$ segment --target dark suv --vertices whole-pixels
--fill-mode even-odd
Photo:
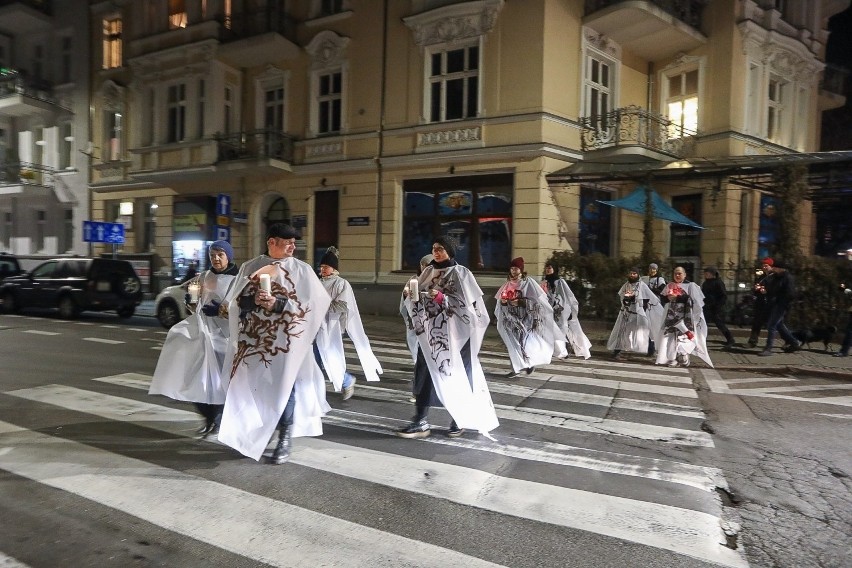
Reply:
[[[13,255],[4,252],[0,252],[0,284],[5,279],[12,276],[16,276],[22,273],[17,257]]]
[[[37,266],[30,272],[7,278],[0,285],[0,299],[4,313],[13,313],[25,308],[57,308],[61,317],[67,319],[74,318],[81,310],[104,311],[114,310],[123,318],[131,317],[142,298],[141,282],[129,261],[101,258],[75,258],[50,259]]]

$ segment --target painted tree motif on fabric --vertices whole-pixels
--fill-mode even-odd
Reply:
[[[281,267],[281,271],[286,287],[273,279],[271,283],[271,294],[277,297],[286,297],[288,301],[282,313],[268,312],[259,306],[249,312],[241,322],[241,328],[231,371],[232,378],[240,364],[252,357],[258,357],[265,366],[269,367],[273,358],[280,353],[289,353],[294,339],[300,338],[304,331],[303,327],[310,309],[304,306],[295,293],[295,285],[288,271]],[[254,296],[260,288],[259,276],[251,276],[242,296]]]
[[[538,302],[524,297],[519,289],[511,291],[512,297],[505,297],[510,303],[501,306],[502,316],[502,324],[509,333],[515,337],[523,359],[529,359],[530,355],[526,349],[528,338],[535,334],[541,334],[544,327],[541,306]],[[519,300],[518,306],[512,305],[510,300]]]
[[[562,322],[562,317],[565,307],[563,298],[559,295],[555,293],[555,289],[548,288],[546,291],[548,301],[553,309],[554,320],[557,322]]]
[[[415,333],[419,336],[428,333],[429,354],[439,371],[445,375],[450,375],[451,356],[450,345],[450,334],[449,329],[451,318],[459,318],[466,325],[470,325],[470,318],[460,284],[451,271],[437,271],[429,282],[428,288],[440,290],[444,295],[444,306],[430,300],[424,300],[413,303],[414,317],[412,321]]]

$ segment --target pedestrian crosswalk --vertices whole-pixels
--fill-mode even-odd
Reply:
[[[612,545],[639,558],[654,557],[660,566],[749,566],[741,550],[729,546],[738,522],[717,495],[728,488],[721,470],[691,458],[713,449],[713,438],[701,429],[704,418],[688,370],[589,360],[553,363],[517,380],[496,379],[506,371],[505,353],[486,349],[481,356],[501,423],[492,440],[471,433],[459,438],[442,437],[437,426],[431,437],[404,441],[392,433],[409,418],[412,362],[403,341],[373,341],[373,349],[386,370],[379,383],[358,382],[353,399],[344,403],[329,389],[329,402],[335,408],[324,420],[324,437],[296,439],[291,463],[273,468],[239,458],[244,467],[274,472],[280,484],[303,471],[321,473],[313,492],[335,494],[358,490],[367,495],[353,521],[326,498],[311,507],[282,498],[274,485],[252,488],[191,469],[190,462],[174,467],[76,434],[63,435],[0,420],[0,470],[61,490],[259,563],[275,566],[606,566],[563,557],[559,547],[594,536],[600,546]],[[193,441],[198,419],[191,406],[147,395],[150,373],[120,373],[93,377],[84,384],[51,383],[2,393],[37,409],[57,409],[86,421],[147,429],[187,447],[199,443],[223,464],[238,458],[215,440]],[[483,534],[523,522],[550,529],[533,529],[511,546],[521,551],[535,546],[546,558],[526,561],[475,545],[476,538],[428,538],[375,517],[399,508],[397,501],[434,509],[452,517],[476,510]],[[347,344],[347,360],[357,377],[357,356]],[[175,457],[175,461],[194,459],[190,451]],[[536,542],[536,533],[559,538]],[[437,409],[433,421],[450,420]],[[200,511],[185,503],[208,503]]]
[[[757,376],[742,376],[742,373],[730,373],[736,376],[725,378],[715,369],[701,369],[712,392],[747,397],[755,397],[834,405],[852,408],[852,383],[839,380],[835,378],[825,379],[814,377],[774,376],[767,375]]]

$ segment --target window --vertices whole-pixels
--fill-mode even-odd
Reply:
[[[340,71],[322,75],[319,76],[318,111],[318,132],[322,134],[335,133],[340,132],[341,128],[342,84],[342,75]]]
[[[122,113],[114,111],[105,111],[106,139],[107,143],[104,155],[104,161],[114,161],[121,160],[122,156]]]
[[[479,112],[479,46],[477,44],[456,49],[431,52],[429,58],[429,122],[437,122],[477,117]]]
[[[44,47],[41,45],[35,45],[33,49],[32,71],[35,78],[40,79],[45,77],[44,72]]]
[[[72,126],[70,122],[66,122],[59,125],[59,169],[69,169],[73,168],[72,155],[72,148],[74,140],[72,130]]]
[[[187,25],[187,14],[185,4],[185,0],[169,0],[169,29],[185,28]]]
[[[197,125],[198,127],[197,138],[202,139],[205,134],[205,113],[206,91],[206,87],[205,80],[201,79],[198,86],[198,110]]]
[[[511,259],[513,180],[511,175],[478,176],[405,181],[404,186],[403,243],[402,270],[416,270],[422,257],[430,252],[434,239],[442,235],[451,235],[458,243],[455,260],[474,270],[499,271],[504,273]]]
[[[264,121],[265,138],[264,142],[265,148],[265,155],[271,157],[281,157],[281,135],[284,130],[284,91],[283,87],[270,89],[265,92]]]
[[[684,225],[670,224],[670,257],[696,257],[701,255],[701,230]],[[698,224],[702,224],[702,195],[698,194],[677,196],[672,197],[672,208],[686,217]]]
[[[103,68],[108,69],[122,67],[122,20],[119,18],[103,19]]]
[[[609,129],[609,119],[608,114],[614,110],[614,95],[613,90],[615,83],[614,71],[615,67],[615,62],[596,51],[588,50],[585,58],[584,81],[584,113],[591,121],[593,127],[601,131]]]
[[[45,245],[46,227],[46,212],[43,210],[36,210],[35,237],[35,247],[36,251],[42,251]]]
[[[685,136],[693,135],[697,132],[698,124],[698,68],[666,77],[668,92],[666,103],[667,117],[671,123],[668,127],[668,138],[679,138]]]
[[[223,129],[225,134],[230,134],[232,130],[233,114],[233,87],[227,86],[224,93],[224,112],[223,121],[224,119]]]
[[[598,189],[590,186],[582,186],[580,194],[579,241],[579,254],[586,255],[594,253],[600,253],[608,256],[612,254],[611,243],[612,239],[611,208],[596,202],[600,200],[609,200],[613,198],[613,192]]]
[[[186,116],[186,85],[182,83],[175,85],[168,86],[167,105],[168,126],[167,137],[167,142],[171,143],[184,141],[186,136],[185,128]]]
[[[72,81],[72,62],[73,44],[71,36],[64,36],[61,40],[61,51],[60,60],[61,64],[60,75],[60,82],[64,83],[68,83]]]
[[[787,119],[785,105],[788,87],[788,83],[776,76],[772,76],[769,80],[767,94],[766,125],[766,137],[771,141],[778,143],[783,143],[785,123]]]
[[[143,202],[144,220],[142,251],[154,251],[156,244],[156,215],[158,207],[155,201],[146,201],[148,202]]]

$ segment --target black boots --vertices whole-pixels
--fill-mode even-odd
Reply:
[[[292,426],[288,425],[283,425],[280,427],[279,438],[277,444],[270,459],[270,464],[282,464],[287,462],[290,457],[292,442]]]

